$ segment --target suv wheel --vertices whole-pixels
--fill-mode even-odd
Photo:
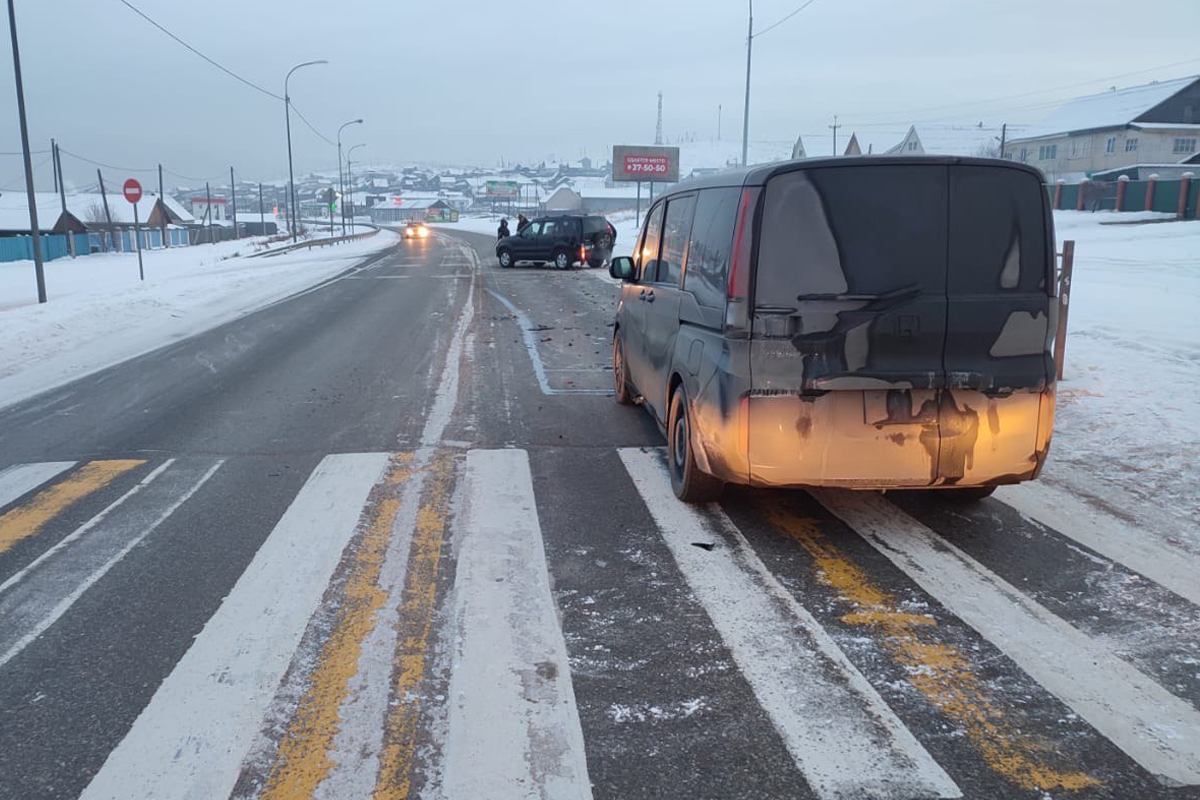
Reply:
[[[673,394],[668,419],[668,464],[672,488],[679,499],[687,503],[698,504],[714,500],[719,496],[722,485],[717,479],[700,471],[696,464],[692,446],[692,423],[685,389],[681,384]]]
[[[628,371],[622,338],[619,333],[614,336],[613,353],[614,397],[619,404],[631,406],[634,402],[634,397],[629,387]]]
[[[514,262],[511,251],[507,249],[502,249],[498,255],[500,266],[503,268],[511,268],[514,264]]]
[[[571,265],[570,258],[566,250],[559,249],[554,255],[554,263],[557,269],[568,269]]]

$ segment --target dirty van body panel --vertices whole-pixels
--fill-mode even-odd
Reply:
[[[766,177],[758,224],[749,361],[751,380],[742,410],[750,483],[767,486],[828,485],[862,488],[944,488],[1018,482],[1036,477],[1045,459],[1053,421],[1053,241],[1039,180],[1032,171],[986,160],[921,158],[910,161],[855,159],[855,163],[778,170]]]

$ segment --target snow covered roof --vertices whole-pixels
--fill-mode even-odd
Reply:
[[[0,195],[0,230],[28,230],[29,225],[27,200],[24,192],[6,192]],[[100,193],[77,193],[66,195],[66,205],[69,213],[85,224],[104,220],[103,203],[104,199]],[[39,227],[44,231],[52,229],[62,214],[60,197],[57,193],[37,192],[36,197]],[[108,194],[109,215],[115,224],[132,225],[134,221],[133,207],[119,192]],[[163,202],[177,221],[187,224],[195,221],[192,214],[168,195]],[[147,221],[158,199],[157,195],[145,194],[138,204],[138,217],[143,224]]]
[[[27,197],[25,191],[0,192],[0,230],[9,231],[29,231],[30,224]],[[43,231],[51,230],[61,214],[59,194],[38,191],[35,195],[39,228]]]
[[[1095,94],[1074,99],[1061,106],[1048,116],[1023,133],[1020,139],[1030,139],[1074,132],[1124,126],[1134,121],[1138,117],[1199,80],[1200,76],[1190,76],[1174,80],[1158,82]]]
[[[395,208],[409,210],[416,210],[427,209],[432,207],[439,203],[446,204],[444,199],[433,197],[415,198],[407,197],[392,197],[376,203],[372,208],[376,209]]]

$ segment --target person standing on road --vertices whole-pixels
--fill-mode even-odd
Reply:
[[[517,230],[517,234],[521,233],[524,229],[530,225],[530,221],[522,214],[518,214]]]
[[[502,218],[499,225],[498,232],[498,240],[505,238],[511,235],[506,218]]]

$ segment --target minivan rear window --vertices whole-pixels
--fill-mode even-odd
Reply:
[[[840,295],[883,295],[905,289],[945,294],[947,207],[947,167],[935,165],[873,166],[824,168],[787,173],[769,180],[765,191],[754,290],[757,307],[795,308],[802,297]]]
[[[700,305],[712,308],[725,308],[728,264],[741,189],[733,188],[706,189],[699,192],[692,228],[683,288],[692,293]]]
[[[1021,294],[1053,293],[1045,229],[1042,185],[1035,176],[1021,170],[962,165],[951,170],[950,199],[951,238],[949,252],[948,294],[967,295],[1000,291]]]
[[[664,226],[661,255],[657,271],[657,282],[671,284],[678,286],[682,276],[682,270],[692,222],[692,209],[695,195],[674,196],[668,201]]]

